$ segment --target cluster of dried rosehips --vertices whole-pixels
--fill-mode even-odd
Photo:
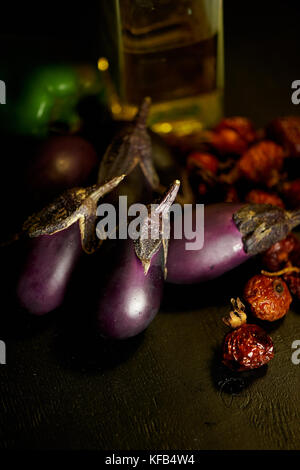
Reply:
[[[262,255],[262,264],[268,271],[262,270],[260,274],[254,275],[245,285],[243,296],[253,316],[261,320],[272,322],[284,317],[287,313],[293,298],[300,300],[300,242],[294,234],[290,234],[283,240],[276,243]],[[257,368],[267,363],[274,356],[273,343],[271,339],[263,329],[256,325],[246,323],[247,317],[245,313],[245,307],[239,299],[232,301],[234,309],[224,322],[235,329],[225,336],[223,351],[223,363],[232,369],[240,371]]]
[[[245,202],[257,204],[270,204],[285,208],[296,208],[300,206],[300,175],[299,171],[300,145],[300,117],[292,116],[274,119],[265,129],[256,130],[250,120],[244,117],[224,118],[214,129],[189,136],[188,141],[174,142],[184,159],[189,177],[189,181],[197,200],[202,203],[223,202]],[[288,311],[293,297],[300,300],[300,241],[291,233],[286,239],[274,244],[262,257],[262,267],[267,270],[252,277],[246,284],[243,296],[252,315],[259,320],[274,321],[283,317]],[[245,307],[241,301],[232,299],[233,309],[225,323],[234,329],[225,338],[223,349],[223,363],[233,369],[239,371],[257,368],[267,363],[274,356],[273,341],[260,326],[246,323]]]
[[[295,163],[300,155],[300,117],[288,117],[276,119],[264,129],[256,131],[251,121],[243,116],[223,119],[213,130],[207,131],[200,136],[194,136],[183,150],[186,156],[186,165],[191,185],[199,202],[206,203],[223,201],[228,202],[242,202],[271,204],[284,208],[300,207],[300,173]],[[272,246],[262,257],[263,267],[268,270],[254,276],[246,284],[243,295],[253,316],[263,321],[274,321],[280,319],[288,312],[293,296],[300,300],[300,241],[291,233],[286,239]],[[229,367],[240,371],[259,367],[268,362],[274,355],[272,339],[257,325],[246,323],[246,316],[242,302],[238,298],[237,302],[232,300],[234,308],[225,322],[234,329],[225,338],[223,349],[223,362]]]
[[[190,182],[198,199],[205,203],[220,201],[235,202],[268,203],[284,207],[298,207],[300,203],[300,174],[297,175],[296,160],[300,155],[300,117],[292,117],[278,118],[264,129],[256,130],[249,119],[242,117],[233,117],[223,119],[214,129],[190,139],[189,145],[185,147],[186,163],[190,178]]]

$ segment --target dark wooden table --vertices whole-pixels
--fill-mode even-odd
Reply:
[[[220,363],[220,348],[227,329],[220,319],[228,312],[230,298],[240,294],[245,281],[258,269],[256,263],[250,263],[210,284],[197,286],[166,286],[163,304],[159,314],[145,333],[130,341],[112,344],[94,340],[84,328],[84,317],[88,312],[62,309],[46,318],[36,319],[23,318],[19,325],[8,302],[1,305],[0,338],[6,342],[8,364],[0,366],[0,447],[12,449],[221,449],[300,449],[300,367],[291,363],[292,342],[300,339],[300,320],[299,305],[295,305],[284,320],[268,327],[275,344],[275,357],[268,367],[241,375],[235,375],[227,371]],[[295,10],[296,2],[263,2],[248,2],[229,2],[225,1],[226,61],[226,113],[250,115],[259,126],[278,114],[299,114],[299,109],[290,103],[291,82],[299,77],[299,43],[298,30],[299,8]]]

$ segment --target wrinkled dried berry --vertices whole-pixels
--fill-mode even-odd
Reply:
[[[263,265],[267,270],[275,272],[280,270],[284,268],[289,261],[292,261],[294,265],[297,265],[296,257],[298,252],[300,257],[300,242],[294,234],[289,234],[286,238],[276,243],[269,248],[262,256],[262,261]]]
[[[298,237],[294,236],[294,247],[290,254],[289,262],[290,262],[293,266],[300,267],[300,240]]]
[[[230,368],[234,370],[241,371],[258,368],[269,362],[274,356],[274,349],[272,340],[262,328],[256,325],[245,324],[227,334],[224,341],[223,350],[223,363]]]
[[[252,277],[247,283],[244,290],[244,298],[248,303],[254,316],[262,320],[273,321],[280,319],[288,312],[292,299],[290,292],[285,282],[281,278],[275,277],[271,277],[260,274]]]
[[[282,147],[270,141],[262,141],[248,149],[244,154],[243,154],[238,163],[238,168],[241,174],[247,179],[256,183],[263,183],[270,188],[279,182],[280,172],[283,166],[284,154]]]
[[[296,299],[300,300],[300,273],[292,272],[291,273],[285,274],[283,276],[284,279],[287,284],[289,289],[292,294]]]
[[[219,161],[218,160],[215,156],[209,153],[199,152],[194,152],[190,154],[189,154],[187,158],[187,168],[190,170],[196,169],[198,168],[203,169],[212,173],[212,174],[216,174],[218,170]]]
[[[228,128],[224,128],[214,132],[210,132],[210,141],[212,146],[221,154],[235,154],[240,155],[246,151],[248,147],[248,143],[239,135],[239,133],[232,129]]]
[[[289,155],[295,157],[300,157],[300,116],[289,116],[281,118],[275,119],[270,125],[268,129],[268,134],[278,142],[285,147]]]
[[[198,186],[198,194],[199,196],[203,196],[207,194],[208,190],[207,185],[204,183],[200,183]]]
[[[237,116],[233,117],[223,118],[220,123],[216,126],[215,131],[218,132],[222,131],[224,129],[230,129],[236,132],[248,145],[252,143],[257,137],[252,122],[248,118]]]
[[[233,185],[227,185],[229,186],[225,189],[225,193],[224,202],[239,202],[239,198],[238,193],[236,189]]]
[[[282,187],[281,188],[282,195],[286,201],[289,206],[296,208],[300,206],[300,179],[296,179],[296,180],[288,182],[283,183]]]
[[[277,206],[283,208],[285,207],[283,202],[280,198],[280,197],[273,193],[271,193],[258,189],[252,189],[246,196],[245,200],[250,203],[259,204],[269,204]]]

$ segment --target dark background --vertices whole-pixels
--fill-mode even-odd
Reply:
[[[297,0],[282,1],[278,0],[250,1],[224,0],[225,41],[226,101],[226,114],[246,114],[255,120],[259,126],[278,114],[297,113],[297,109],[291,104],[290,97],[291,92],[290,87],[292,81],[298,78],[300,65],[299,50],[299,33],[300,5]],[[60,2],[55,0],[48,3],[36,3],[24,2],[16,4],[5,2],[1,15],[1,47],[0,62],[7,59],[13,68],[29,61],[40,62],[45,60],[62,62],[75,60],[96,62],[101,53],[101,27],[100,2]]]
[[[92,341],[78,326],[86,312],[62,309],[46,318],[36,320],[15,318],[9,306],[2,307],[0,337],[7,343],[7,366],[0,366],[0,447],[14,449],[249,449],[300,449],[300,406],[299,401],[300,367],[291,363],[291,342],[300,338],[299,306],[295,305],[285,320],[270,327],[276,350],[275,358],[269,367],[241,376],[235,376],[224,370],[220,363],[220,347],[226,328],[220,320],[228,310],[230,297],[240,294],[243,284],[257,268],[252,263],[206,286],[166,286],[164,301],[160,313],[145,333],[134,339],[117,345]],[[276,115],[299,114],[298,108],[291,104],[291,81],[300,78],[299,35],[300,4],[296,1],[247,1],[225,0],[225,14],[226,114],[240,114],[252,117],[257,125],[265,124]],[[13,68],[26,62],[82,60],[95,62],[101,53],[100,36],[101,20],[98,7],[88,3],[52,2],[32,6],[27,2],[13,4],[2,9],[0,39],[1,61],[10,63]]]

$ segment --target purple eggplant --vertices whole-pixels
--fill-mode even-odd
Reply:
[[[164,221],[175,198],[179,187],[180,182],[176,181],[163,199],[157,210],[161,214],[160,223],[152,216],[147,217],[142,224],[140,238],[134,241],[130,239],[117,241],[117,250],[112,250],[114,254],[114,260],[110,259],[101,265],[107,266],[104,280],[101,281],[101,289],[98,294],[98,300],[96,308],[96,327],[102,336],[115,339],[125,339],[136,335],[145,329],[157,314],[162,299],[167,248],[164,237]],[[148,231],[150,224],[157,225],[159,235],[156,239],[143,238],[142,234]]]
[[[37,151],[35,156],[28,168],[25,182],[27,190],[35,201],[39,201],[43,200],[45,204],[52,200],[56,196],[67,189],[88,184],[90,175],[97,167],[99,159],[94,148],[91,143],[81,137],[74,135],[69,135],[65,136],[55,136],[51,137],[44,142]]]
[[[135,253],[134,244],[132,240],[121,240],[115,254],[117,263],[113,263],[112,272],[109,271],[107,280],[102,285],[97,308],[97,329],[104,336],[117,339],[128,338],[136,335],[145,329],[153,319],[158,312],[162,298],[164,278],[163,259],[163,251],[162,246],[159,250],[153,257],[147,275],[145,275],[142,263]]]
[[[103,185],[92,186],[88,188],[80,188],[69,190],[64,193],[51,204],[40,212],[30,217],[25,223],[23,229],[25,235],[29,236],[29,240],[25,240],[27,252],[24,263],[21,269],[17,284],[17,299],[20,305],[29,312],[36,315],[42,315],[51,311],[59,306],[62,302],[73,270],[82,252],[92,253],[96,250],[99,244],[95,231],[97,202],[99,198],[114,188],[123,178],[123,176],[114,179]]]
[[[37,315],[42,315],[53,310],[62,303],[65,293],[68,281],[75,266],[82,252],[80,233],[77,222],[68,228],[58,232],[53,235],[42,235],[28,240],[27,245],[28,254],[17,285],[17,297],[21,306],[31,313]]]
[[[288,212],[278,207],[262,204],[250,204],[222,203],[204,206],[204,242],[203,247],[196,250],[187,249],[186,243],[193,242],[184,238],[176,239],[172,236],[169,244],[167,268],[167,281],[171,283],[182,284],[197,283],[213,279],[234,268],[246,261],[251,257],[266,250],[274,243],[286,237],[293,228],[300,223],[300,211]],[[192,220],[195,228],[196,218],[200,211],[199,206],[193,208]]]

